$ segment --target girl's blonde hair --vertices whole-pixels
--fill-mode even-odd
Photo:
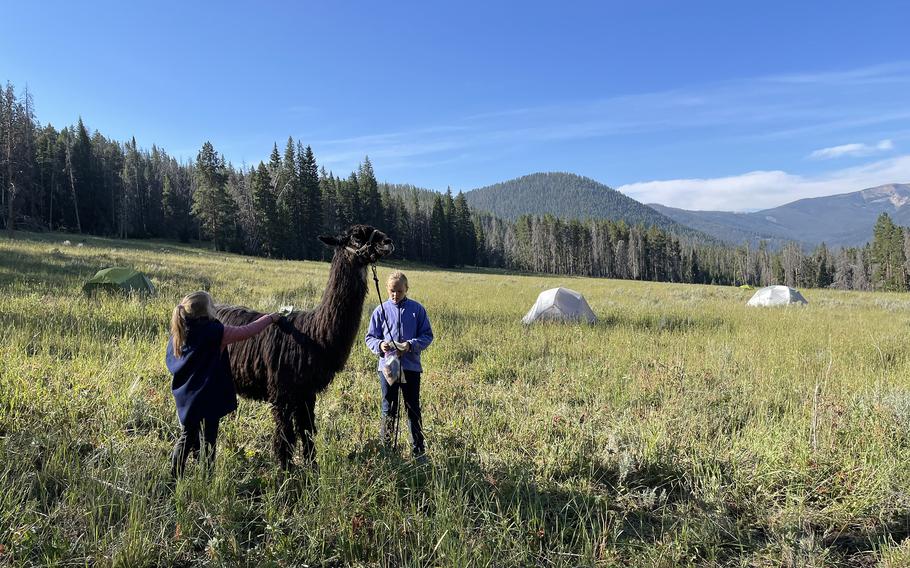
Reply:
[[[186,339],[186,324],[187,320],[203,318],[216,319],[213,302],[209,293],[204,291],[196,291],[185,296],[173,310],[171,322],[171,332],[175,357],[181,357],[181,351]]]
[[[393,271],[388,277],[386,283],[387,287],[391,287],[395,282],[402,282],[406,290],[409,288],[408,280],[406,276],[403,272],[399,271]]]

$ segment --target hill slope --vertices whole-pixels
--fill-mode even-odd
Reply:
[[[488,211],[499,217],[513,220],[524,214],[543,215],[548,213],[561,218],[624,220],[630,224],[652,225],[675,232],[691,232],[677,222],[647,206],[607,186],[589,178],[567,173],[537,173],[469,191],[465,195],[470,206],[474,209]]]
[[[881,213],[886,212],[900,225],[910,225],[910,184],[889,184],[854,192],[822,197],[802,199],[778,207],[750,213],[738,213],[718,211],[692,211],[651,204],[652,208],[677,222],[709,234],[720,239],[735,242],[767,240],[775,244],[791,240],[813,245],[823,242],[833,246],[860,246],[871,240],[874,223]]]

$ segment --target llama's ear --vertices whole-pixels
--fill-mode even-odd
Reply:
[[[319,240],[328,246],[336,247],[337,246],[341,246],[342,242],[339,238],[327,235],[321,235],[317,237]]]

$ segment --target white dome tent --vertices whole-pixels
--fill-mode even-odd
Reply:
[[[535,303],[521,321],[525,324],[530,324],[537,321],[559,321],[563,322],[584,321],[588,323],[595,323],[597,319],[584,297],[578,292],[565,288],[558,288],[550,289],[540,293]]]
[[[787,286],[777,285],[764,287],[758,290],[747,303],[748,306],[771,306],[800,305],[807,304],[807,301],[800,292]]]

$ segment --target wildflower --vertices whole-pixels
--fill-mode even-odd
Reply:
[[[364,517],[360,515],[354,515],[351,522],[352,524],[352,530],[355,536],[359,533],[363,528],[366,522]]]

